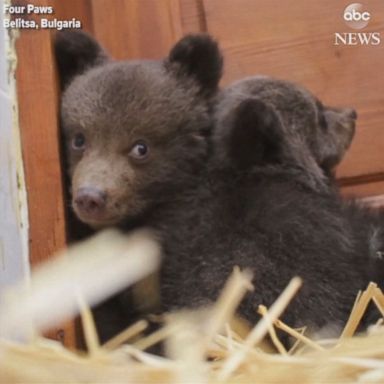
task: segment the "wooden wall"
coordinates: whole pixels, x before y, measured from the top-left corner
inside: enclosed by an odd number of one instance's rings
[[[327,104],[338,106],[352,106],[357,109],[359,117],[357,131],[353,144],[344,161],[338,169],[338,175],[346,193],[354,193],[361,196],[384,193],[383,184],[379,182],[384,180],[384,74],[382,70],[384,59],[383,41],[381,46],[334,46],[334,32],[354,32],[346,26],[342,17],[344,9],[351,2],[330,0],[316,1],[239,0],[204,0],[204,12],[208,31],[218,38],[225,52],[226,66],[225,84],[239,78],[257,73],[262,73],[298,82],[306,86]],[[365,1],[373,18],[363,32],[380,32],[384,40],[384,9],[382,1],[378,0]]]
[[[75,17],[81,20],[85,29],[95,35],[113,57],[120,59],[145,58],[163,58],[175,42],[187,32],[208,32],[218,39],[225,54],[225,73],[223,85],[247,75],[266,74],[298,82],[308,87],[327,104],[356,107],[359,117],[356,137],[348,155],[337,171],[343,193],[366,197],[375,196],[375,204],[381,204],[384,193],[384,126],[384,74],[383,67],[384,57],[383,42],[381,46],[334,46],[334,32],[351,32],[342,20],[343,11],[349,1],[263,0],[35,0],[28,3],[54,5],[56,17],[64,19]],[[58,138],[58,115],[56,74],[51,44],[53,31],[22,31],[18,47],[19,60],[18,83],[23,150],[28,190],[30,221],[31,261],[34,265],[65,245],[64,201],[60,173]],[[379,31],[384,36],[384,8],[381,0],[369,0],[368,5],[373,18],[365,32]],[[73,332],[70,327],[65,329],[67,338],[71,340]]]
[[[24,165],[26,180],[29,217],[29,241],[30,263],[34,266],[45,260],[58,250],[66,246],[65,219],[65,207],[59,149],[58,110],[58,86],[51,41],[51,32],[47,30],[34,31],[23,30],[17,42],[18,63],[16,76],[19,110],[19,117]],[[73,324],[65,324],[49,334],[52,338],[60,340],[69,345],[75,345],[75,333]],[[44,0],[34,2],[39,5],[51,5],[51,1]]]

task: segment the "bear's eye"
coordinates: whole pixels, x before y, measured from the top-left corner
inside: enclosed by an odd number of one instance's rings
[[[86,142],[85,137],[82,133],[76,133],[72,140],[72,148],[76,150],[83,150],[85,147]]]
[[[128,155],[137,160],[144,160],[148,157],[149,153],[149,149],[147,144],[143,141],[139,140],[141,141],[136,142],[133,146]]]

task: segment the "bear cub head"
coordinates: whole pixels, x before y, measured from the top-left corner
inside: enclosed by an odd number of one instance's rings
[[[221,163],[227,160],[238,168],[243,169],[253,166],[290,166],[302,168],[314,182],[321,183],[327,180],[332,174],[334,168],[343,158],[352,141],[355,130],[356,112],[350,108],[336,108],[325,106],[314,96],[304,88],[295,84],[265,76],[256,76],[239,81],[228,87],[221,92],[215,113],[216,117],[215,144],[217,155]]]
[[[211,106],[222,72],[222,56],[215,41],[206,35],[189,35],[180,40],[171,50],[167,58],[161,61],[140,60],[136,61],[113,61],[92,37],[83,32],[75,31],[66,31],[57,34],[55,45],[56,56],[63,93],[61,104],[61,121],[71,182],[73,209],[80,220],[95,228],[118,224],[126,220],[136,219],[145,214],[154,206],[172,198],[179,189],[195,183],[194,177],[203,166],[209,152],[209,137],[211,126]]]

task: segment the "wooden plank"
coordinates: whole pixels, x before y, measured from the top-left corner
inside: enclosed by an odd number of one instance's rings
[[[135,59],[139,58],[154,59],[158,59],[162,58],[167,54],[171,47],[182,35],[182,31],[179,0],[114,0],[113,2],[109,0],[92,0],[94,31],[95,36],[115,59]]]
[[[91,0],[66,0],[64,1],[56,1],[54,9],[55,11],[55,15],[61,19],[66,20],[70,20],[73,18],[80,20],[82,25],[82,29],[88,32],[93,33],[92,7]]]
[[[32,266],[37,265],[65,246],[66,242],[63,189],[60,163],[59,144],[58,103],[58,86],[56,77],[50,32],[46,30],[33,31],[29,30],[22,30],[21,35],[17,43],[18,65],[16,76],[18,96],[19,115],[25,173],[26,177],[29,217],[29,235],[30,259]],[[69,346],[75,346],[75,334],[72,322],[53,331],[49,336],[62,341]],[[52,0],[42,0],[32,2],[37,5],[52,5]]]
[[[374,196],[384,195],[384,180],[379,182],[375,182],[360,184],[355,185],[341,186],[341,191],[343,196],[348,197],[359,197],[366,198]]]
[[[181,22],[184,34],[191,33],[196,33],[207,32],[206,20],[204,7],[203,0],[180,0],[180,4]]]
[[[345,160],[338,171],[338,176],[346,178],[380,173],[384,173],[384,133],[383,129],[384,113],[384,92],[384,72],[380,69],[384,60],[383,42],[378,46],[334,46],[334,32],[355,32],[345,25],[342,17],[344,9],[350,2],[327,0],[320,1],[236,0],[203,0],[208,31],[219,39],[225,55],[225,71],[224,84],[254,74],[265,74],[298,82],[312,90],[322,100],[330,105],[352,106],[357,109],[359,116],[357,131],[354,142]],[[384,40],[384,8],[381,0],[371,0],[368,5],[373,18],[363,32],[379,32]]]

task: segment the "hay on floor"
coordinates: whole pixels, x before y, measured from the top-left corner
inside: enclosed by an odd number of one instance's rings
[[[260,305],[258,311],[262,319],[245,335],[236,328],[234,319],[236,308],[247,290],[252,289],[250,273],[236,268],[223,290],[222,294],[211,308],[193,312],[187,311],[165,315],[165,327],[145,337],[142,333],[147,327],[146,321],[139,321],[104,345],[100,345],[89,306],[116,292],[126,284],[131,285],[154,271],[159,266],[159,249],[151,232],[141,231],[128,237],[112,232],[104,233],[79,246],[72,248],[53,262],[34,273],[30,284],[14,288],[1,297],[0,332],[0,383],[179,383],[183,382],[196,383],[304,383],[345,382],[384,383],[384,328],[380,322],[363,335],[354,335],[370,301],[374,303],[383,316],[384,294],[372,282],[364,292],[359,293],[346,326],[338,339],[328,340],[311,340],[303,330],[295,330],[278,319],[301,286],[300,279],[294,278],[270,309]],[[36,336],[76,313],[81,314],[88,352],[70,351],[56,342]],[[159,357],[146,352],[147,348],[163,340],[166,346],[166,357]],[[276,328],[298,340],[288,351],[278,339]],[[269,334],[277,352],[271,353],[262,348],[263,339]],[[94,288],[105,283],[103,290]],[[51,314],[59,308],[59,315]],[[102,281],[106,271],[108,277]]]

